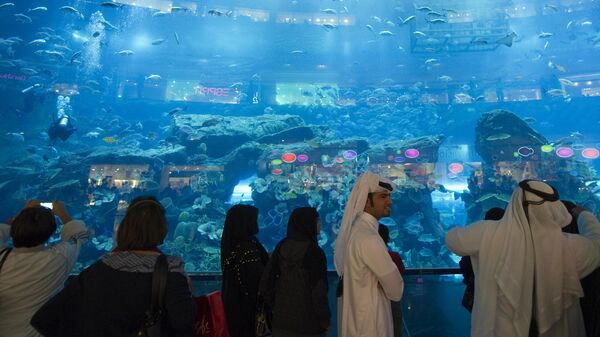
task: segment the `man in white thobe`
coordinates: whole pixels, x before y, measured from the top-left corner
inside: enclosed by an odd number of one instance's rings
[[[394,189],[394,184],[384,178],[366,171],[358,180],[346,205],[340,229],[336,242],[334,258],[337,272],[343,279],[343,295],[338,304],[339,320],[339,336],[344,337],[393,337],[393,322],[390,300],[399,301],[403,295],[404,283],[398,269],[389,255],[385,244],[378,233],[378,219],[389,216],[391,203],[390,194]]]
[[[480,221],[463,228],[455,228],[449,231],[446,237],[446,244],[450,250],[461,256],[470,255],[476,279],[474,304],[471,323],[471,335],[478,337],[512,336],[517,337],[528,337],[531,330],[536,331],[540,337],[586,337],[579,301],[584,294],[579,280],[600,266],[600,222],[589,212],[574,211],[573,216],[577,217],[580,235],[562,233],[561,228],[569,224],[572,217],[559,199],[558,192],[544,182],[533,180],[524,180],[514,191],[503,218],[498,221]]]

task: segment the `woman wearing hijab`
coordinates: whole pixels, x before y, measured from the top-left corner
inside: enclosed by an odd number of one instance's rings
[[[258,209],[252,206],[239,204],[230,208],[226,216],[221,243],[222,294],[228,329],[231,337],[255,337],[255,321],[258,287],[263,270],[268,260],[268,254],[255,236],[258,232]]]
[[[480,221],[463,228],[455,228],[449,231],[446,237],[446,244],[451,251],[463,256],[470,255],[476,280],[475,295],[471,325],[471,335],[479,337],[506,336],[525,337],[531,335],[543,337],[585,337],[585,331],[578,299],[584,295],[579,279],[590,273],[600,265],[600,223],[591,213],[579,210],[573,213],[584,236],[573,234],[563,234],[560,229],[569,224],[572,216],[560,201],[557,190],[541,181],[525,180],[520,183],[513,193],[505,214],[500,221]]]
[[[318,245],[317,236],[320,231],[320,219],[317,210],[312,207],[302,207],[294,210],[291,215],[287,227],[287,236],[277,245],[267,266],[261,282],[261,294],[265,295],[266,302],[273,310],[272,329],[274,337],[324,337],[329,329],[331,316],[327,298],[328,285],[327,280],[327,264],[324,251]]]

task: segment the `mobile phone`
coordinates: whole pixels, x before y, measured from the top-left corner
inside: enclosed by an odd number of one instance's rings
[[[44,202],[40,203],[40,206],[47,208],[52,210],[53,209],[53,205],[52,202]]]

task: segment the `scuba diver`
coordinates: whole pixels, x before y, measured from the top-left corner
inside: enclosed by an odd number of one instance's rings
[[[50,126],[48,130],[49,141],[51,146],[54,145],[57,139],[61,139],[62,141],[66,141],[73,133],[76,129],[73,124],[72,117],[67,113],[71,111],[70,101],[69,97],[58,96],[57,103],[57,112],[56,117]]]
[[[72,118],[65,114],[58,119],[53,122],[50,126],[48,130],[49,139],[50,141],[50,145],[54,145],[54,144],[58,138],[65,142],[73,133],[76,129],[72,122]]]

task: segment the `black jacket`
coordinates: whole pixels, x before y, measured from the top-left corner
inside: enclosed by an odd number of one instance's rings
[[[139,271],[126,271],[114,269],[101,260],[93,264],[72,280],[63,290],[41,307],[32,318],[31,324],[44,336],[81,337],[131,336],[141,325],[151,301],[153,268],[156,256],[139,257]],[[193,326],[197,312],[185,275],[180,271],[184,270],[180,258],[168,257],[170,271],[168,275],[165,297],[165,315],[162,326],[164,336],[194,336]]]
[[[279,329],[305,334],[317,334],[325,332],[330,325],[331,315],[327,295],[328,290],[327,275],[327,264],[324,252],[314,241],[300,241],[286,238],[277,246],[270,259],[261,282],[261,294],[265,294],[266,303],[271,306],[273,315],[272,326]]]

